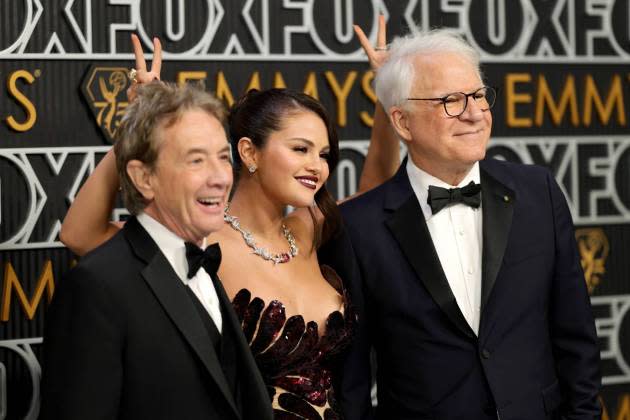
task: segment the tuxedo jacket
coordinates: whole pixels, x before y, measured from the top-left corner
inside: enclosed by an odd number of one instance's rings
[[[585,282],[579,260],[571,217],[563,194],[547,169],[492,160],[480,161],[483,229],[481,318],[478,336],[472,331],[457,304],[438,258],[420,206],[410,184],[404,162],[396,175],[383,185],[341,205],[346,229],[341,236],[324,247],[320,256],[351,283],[353,300],[359,307],[359,332],[345,366],[341,400],[349,419],[369,418],[369,350],[372,345],[376,353],[378,406],[377,417],[385,419],[424,419],[445,420],[496,419],[498,411],[501,420],[599,419],[600,408],[597,399],[600,384],[598,343]]]
[[[203,321],[186,288],[156,244],[136,219],[131,217],[122,230],[110,240],[86,256],[60,283],[47,315],[44,345],[42,417],[46,419],[78,420],[117,419],[272,419],[270,399],[244,338],[238,321],[224,290],[217,281],[217,293],[223,309],[223,334],[233,332],[236,343],[237,384],[242,404],[238,404],[225,376]]]

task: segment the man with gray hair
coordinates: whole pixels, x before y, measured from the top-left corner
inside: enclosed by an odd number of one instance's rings
[[[223,213],[232,183],[230,151],[222,124],[225,112],[221,102],[198,87],[151,83],[137,88],[137,98],[128,108],[118,131],[115,151],[125,205],[133,215],[112,239],[85,256],[61,282],[48,313],[44,344],[42,418],[63,420],[106,419],[272,419],[270,399],[241,330],[239,322],[216,274],[222,256],[217,243],[206,247],[206,237],[223,226]]]
[[[600,419],[600,409],[597,398],[600,386],[599,349],[592,314],[574,237],[571,217],[564,197],[550,172],[544,168],[483,159],[490,136],[496,90],[483,84],[477,51],[448,30],[435,30],[395,40],[375,79],[376,91],[394,129],[408,148],[408,156],[392,179],[381,186],[342,205],[347,234],[321,253],[351,284],[354,299],[360,306],[360,326],[354,347],[346,363],[341,400],[349,419],[369,418],[369,353],[372,345],[377,359],[378,419],[491,420]]]

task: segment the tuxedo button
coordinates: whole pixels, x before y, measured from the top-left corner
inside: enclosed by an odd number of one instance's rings
[[[483,359],[489,359],[491,355],[490,351],[486,350],[488,349],[483,349],[481,353]]]

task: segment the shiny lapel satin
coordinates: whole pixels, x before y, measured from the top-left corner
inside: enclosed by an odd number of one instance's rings
[[[393,213],[386,223],[418,277],[422,282],[433,299],[456,327],[469,337],[474,337],[474,333],[461,312],[443,271],[424,218],[422,210],[412,189],[406,171],[406,159],[390,184],[385,201],[385,210]]]
[[[482,290],[481,307],[482,315],[480,319],[484,320],[483,311],[487,304],[501,266],[509,235],[512,220],[515,197],[514,192],[487,172],[482,165],[481,170],[483,237],[482,272]]]
[[[170,318],[200,359],[233,410],[236,417],[240,418],[219,361],[206,330],[181,281],[173,270],[169,262],[159,250],[156,244],[136,219],[132,218],[125,224],[125,234],[137,255],[148,264],[141,274]]]

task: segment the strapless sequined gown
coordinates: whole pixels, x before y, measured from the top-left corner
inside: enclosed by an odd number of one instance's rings
[[[275,420],[294,419],[322,419],[326,420],[341,419],[341,411],[336,402],[333,389],[333,367],[342,353],[350,344],[355,317],[346,292],[335,272],[330,267],[322,266],[322,274],[339,292],[343,298],[343,313],[339,311],[332,312],[327,319],[324,333],[320,338],[317,323],[312,321],[306,323],[300,314],[286,318],[284,306],[280,301],[273,300],[266,306],[262,299],[256,297],[252,298],[250,291],[243,289],[233,298],[233,304],[246,337],[271,397]]]

